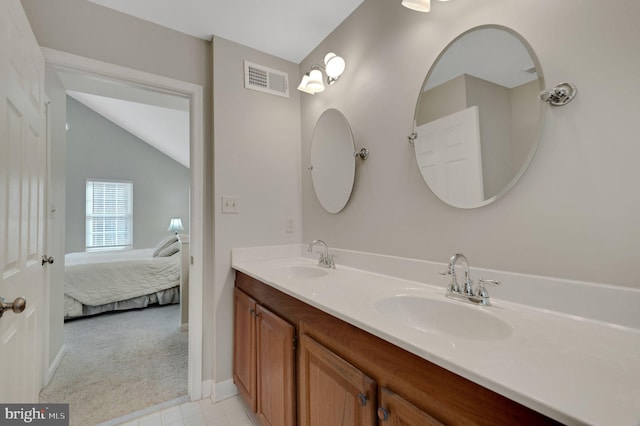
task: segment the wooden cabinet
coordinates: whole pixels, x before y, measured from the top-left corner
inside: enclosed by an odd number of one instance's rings
[[[239,393],[252,410],[256,412],[256,359],[255,314],[256,301],[242,292],[236,289],[234,292],[234,340],[233,363],[233,377]]]
[[[295,370],[294,349],[295,328],[290,324],[259,304],[252,298],[236,289],[234,293],[235,302],[234,307],[234,380],[242,397],[256,414],[264,426],[295,426]]]
[[[299,425],[304,426],[323,426],[327,425],[344,426],[372,426],[376,424],[376,382],[364,373],[306,335],[302,335],[301,339],[299,365]]]
[[[256,414],[264,425],[279,426],[295,425],[295,379],[294,344],[295,328],[291,325],[260,305],[256,305],[256,342],[257,364],[257,401]]]
[[[380,400],[379,407],[377,411],[381,426],[443,426],[443,424],[431,416],[402,397],[387,388],[384,387],[380,389]]]
[[[260,348],[253,349],[260,371],[256,372],[258,387],[253,393],[260,395],[267,389],[283,389],[262,402],[262,410],[259,395],[253,408],[266,413],[259,416],[264,425],[294,425],[296,417],[300,426],[351,425],[374,425],[421,426],[445,424],[498,426],[525,425],[554,425],[559,423],[535,411],[396,346],[365,331],[302,302],[238,271],[236,278],[236,294],[240,293],[248,302],[239,301],[240,297],[236,296],[236,333],[235,351],[245,351],[245,354],[234,354],[234,378],[242,395],[247,399],[244,388],[251,389],[251,365],[245,366],[250,355],[252,342],[260,342]],[[292,328],[293,324],[301,341],[297,361],[286,356],[288,342],[285,334],[265,329],[259,332],[258,327],[265,327],[267,315],[261,314],[254,318],[254,341],[246,336],[251,333],[251,322],[242,311],[250,312],[252,308],[259,313],[268,308],[274,318]],[[297,392],[286,384],[296,367],[298,372]],[[279,399],[279,395],[290,402],[289,406]],[[378,407],[380,416],[387,420],[376,418]],[[286,419],[278,423],[276,419]]]

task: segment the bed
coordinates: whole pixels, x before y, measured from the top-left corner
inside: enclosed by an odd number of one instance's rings
[[[105,312],[142,308],[152,304],[162,305],[180,303],[182,286],[186,285],[187,273],[182,270],[188,268],[188,264],[185,260],[188,256],[188,237],[180,238],[176,237],[165,238],[156,248],[114,251],[69,253],[65,255],[65,266],[64,303],[65,319],[89,316]]]

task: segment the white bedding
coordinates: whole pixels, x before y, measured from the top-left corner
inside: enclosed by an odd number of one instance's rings
[[[152,257],[153,249],[130,250],[105,252],[90,252],[70,253],[65,256],[65,294],[75,299],[85,305],[96,306],[129,299],[167,289],[180,285],[180,252],[168,257]]]

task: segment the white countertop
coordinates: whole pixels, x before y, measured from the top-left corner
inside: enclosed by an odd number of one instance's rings
[[[257,257],[255,249],[233,249],[232,267],[277,289],[472,381],[566,424],[615,425],[640,425],[640,330],[633,328],[558,313],[492,298],[493,307],[479,307],[444,298],[446,288],[340,265],[324,277],[291,279],[279,272],[279,268],[296,265],[315,267],[317,261],[301,256],[299,250],[289,250],[290,256],[282,256],[282,251],[272,259],[264,251]],[[488,340],[482,340],[417,329],[389,319],[375,308],[375,302],[398,294],[432,299],[475,310],[481,310],[512,327],[510,335]]]

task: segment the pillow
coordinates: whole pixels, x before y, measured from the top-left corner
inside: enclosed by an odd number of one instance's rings
[[[171,236],[166,238],[161,241],[156,247],[154,252],[153,253],[152,257],[158,257],[158,256],[160,252],[173,244],[178,241],[178,239],[177,235],[173,235]]]
[[[159,252],[157,257],[168,257],[180,251],[180,243],[176,241],[167,247],[163,249]]]

